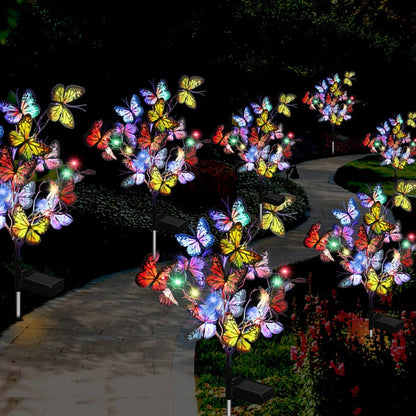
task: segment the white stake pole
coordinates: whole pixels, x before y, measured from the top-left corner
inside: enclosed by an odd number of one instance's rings
[[[231,404],[231,400],[227,400],[227,416],[231,416],[231,411],[232,407]]]
[[[153,242],[152,246],[153,248],[152,252],[153,254],[153,258],[157,257],[156,256],[156,232],[158,231],[154,230],[152,231],[153,237]]]
[[[19,319],[21,318],[21,293],[20,291],[16,291],[16,318]]]

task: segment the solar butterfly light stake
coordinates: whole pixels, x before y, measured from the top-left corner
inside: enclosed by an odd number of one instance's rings
[[[387,166],[392,166],[394,170],[395,181],[397,178],[397,170],[403,170],[406,166],[415,163],[416,149],[416,138],[412,139],[410,134],[405,127],[416,128],[416,113],[409,113],[405,122],[403,117],[399,114],[393,118],[389,118],[382,126],[377,126],[378,133],[374,138],[368,133],[363,142],[364,146],[368,147],[372,153],[378,153],[383,159],[380,165]]]
[[[391,294],[394,285],[401,285],[411,279],[409,271],[413,263],[412,254],[416,249],[416,245],[412,243],[413,239],[409,236],[404,239],[401,229],[401,225],[398,221],[390,223],[392,216],[390,210],[391,206],[400,207],[406,210],[412,209],[408,194],[416,192],[416,181],[405,181],[401,180],[396,184],[395,193],[389,201],[380,184],[376,185],[369,194],[357,193],[358,203],[354,197],[348,201],[346,209],[335,209],[331,212],[339,222],[329,230],[321,232],[321,223],[316,223],[311,227],[304,241],[304,245],[308,248],[313,248],[319,252],[322,260],[327,262],[334,261],[333,253],[337,254],[344,276],[337,286],[344,288],[362,285],[368,294],[369,304],[369,335],[373,336],[373,299],[377,295],[382,297]],[[366,211],[362,217],[360,224],[361,214],[359,204]]]
[[[277,317],[286,310],[285,290],[292,288],[291,282],[272,272],[268,265],[268,255],[266,251],[260,255],[248,247],[251,237],[251,229],[257,222],[250,224],[251,218],[241,197],[233,203],[235,215],[231,216],[224,212],[220,215],[219,211],[210,211],[210,216],[219,232],[224,235],[217,243],[206,218],[200,217],[194,234],[175,234],[177,242],[187,251],[185,255],[178,255],[171,264],[157,265],[158,255],[148,254],[136,277],[136,283],[142,288],[150,288],[159,294],[159,301],[164,305],[177,305],[184,300],[184,305],[189,314],[198,322],[198,326],[187,335],[188,340],[195,341],[217,337],[226,354],[226,387],[227,415],[231,414],[232,385],[231,370],[231,357],[234,352],[245,353],[250,351],[253,343],[262,335],[268,338],[284,330]],[[257,288],[248,293],[244,287],[246,282],[253,281],[258,278],[260,282]],[[232,212],[229,206],[226,212]]]
[[[232,115],[231,128],[228,132],[223,124],[219,126],[212,138],[213,143],[222,146],[225,153],[230,154],[236,153],[244,163],[238,168],[238,172],[256,172],[259,180],[260,218],[261,222],[263,210],[263,180],[272,178],[275,173],[289,169],[290,165],[287,160],[291,155],[291,147],[295,144],[293,133],[284,134],[282,124],[276,124],[275,119],[279,113],[289,117],[291,113],[290,107],[295,99],[296,95],[281,93],[278,99],[278,103],[275,108],[267,95],[259,102],[251,102],[241,113]],[[284,203],[283,197],[274,206]],[[268,210],[274,204],[268,204]]]
[[[46,111],[41,114],[40,106],[36,103],[35,94],[31,89],[26,90],[20,99],[15,93],[13,101],[0,101],[0,111],[4,113],[4,117],[10,128],[7,134],[2,126],[0,164],[0,228],[6,229],[14,242],[15,260],[16,317],[21,318],[21,290],[22,286],[21,267],[21,249],[24,244],[35,245],[40,244],[42,235],[51,227],[58,230],[72,223],[73,219],[68,208],[76,202],[75,185],[83,178],[84,174],[93,173],[92,171],[79,172],[73,160],[66,164],[60,159],[60,146],[58,141],[54,139],[49,144],[39,138],[49,121],[60,122],[65,128],[74,129],[75,123],[70,107],[82,109],[83,105],[69,105],[85,93],[83,86],[71,85],[65,87],[58,83],[52,90],[51,97],[52,101]]]
[[[85,139],[87,146],[99,149],[105,161],[116,160],[120,157],[123,165],[127,170],[128,176],[121,182],[121,186],[126,188],[145,183],[151,194],[153,209],[152,233],[153,237],[153,257],[156,257],[156,230],[157,226],[156,201],[159,195],[166,196],[170,195],[174,186],[178,183],[185,184],[195,178],[192,168],[199,162],[195,152],[203,145],[196,137],[187,133],[185,129],[185,121],[183,117],[176,120],[171,113],[177,104],[183,104],[192,109],[196,109],[196,100],[194,95],[203,93],[195,90],[205,81],[202,77],[185,75],[180,78],[176,94],[172,96],[165,80],[161,80],[151,89],[143,88],[139,90],[139,94],[149,108],[146,113],[138,94],[133,94],[130,102],[126,101],[125,106],[114,106],[115,111],[123,119],[105,127],[102,120],[95,121]]]
[[[355,102],[355,98],[351,96],[343,89],[347,86],[352,86],[352,81],[356,72],[348,71],[344,73],[344,77],[341,81],[340,75],[336,74],[332,77],[328,77],[319,84],[315,85],[316,93],[306,92],[303,98],[303,103],[308,105],[311,110],[317,110],[321,115],[318,121],[327,121],[331,124],[332,148],[332,155],[334,155],[334,150],[335,127],[340,126],[342,122],[351,119],[351,115]]]

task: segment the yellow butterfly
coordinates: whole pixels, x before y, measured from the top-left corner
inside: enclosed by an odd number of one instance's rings
[[[330,123],[337,126],[341,125],[342,121],[344,120],[343,116],[339,116],[339,117],[334,113],[333,112],[330,116]]]
[[[238,352],[243,353],[250,351],[252,345],[258,338],[260,334],[260,327],[256,325],[253,325],[246,329],[243,327],[241,331],[234,317],[231,313],[227,313],[224,318],[224,334],[222,335],[222,339],[225,345],[229,347],[236,348]]]
[[[40,156],[44,156],[52,151],[52,148],[41,142],[38,142],[34,136],[31,137],[30,134],[32,127],[32,119],[30,115],[25,115],[19,122],[17,127],[17,131],[11,131],[9,135],[9,139],[11,146],[15,147],[19,147],[18,151],[21,156],[26,160],[30,160],[34,157]]]
[[[150,122],[154,124],[155,129],[162,132],[168,129],[172,129],[178,126],[178,123],[174,120],[168,117],[168,113],[164,113],[165,103],[163,99],[158,99],[153,108],[148,111],[148,118]]]
[[[386,231],[391,231],[395,226],[384,220],[384,216],[380,216],[381,212],[381,206],[380,202],[375,202],[370,209],[370,212],[364,215],[364,223],[369,226],[370,226],[372,231],[376,234],[380,234]]]
[[[291,94],[287,94],[281,93],[278,99],[279,103],[277,107],[277,111],[282,114],[288,117],[290,117],[291,113],[290,109],[288,106],[288,104],[295,100],[296,96],[297,95]]]
[[[263,110],[260,115],[256,119],[256,123],[258,127],[260,127],[261,131],[267,134],[277,130],[279,128],[269,120],[269,113],[267,110]]]
[[[196,99],[191,91],[200,86],[204,82],[204,78],[198,76],[194,76],[188,77],[187,75],[183,75],[179,81],[179,87],[177,99],[179,103],[184,104],[193,109],[197,108],[196,107]]]
[[[74,117],[68,107],[71,107],[70,102],[74,101],[82,96],[85,92],[85,88],[75,85],[70,85],[65,88],[62,84],[57,84],[52,90],[51,97],[54,102],[51,103],[48,108],[48,118],[54,122],[59,121],[63,126],[68,128],[73,129],[75,125]]]
[[[11,231],[14,238],[26,241],[29,245],[35,245],[39,244],[41,239],[41,235],[45,233],[49,226],[50,222],[47,217],[43,217],[39,220],[33,219],[29,221],[21,205],[17,205],[15,208],[12,216],[13,224],[11,228]]]
[[[407,163],[407,159],[398,157],[399,156],[394,156],[391,162],[391,165],[396,169],[398,169],[403,170]]]
[[[163,177],[159,170],[156,166],[153,166],[150,173],[150,186],[153,191],[160,192],[164,196],[171,194],[173,188],[177,183],[178,179],[176,175],[170,175]]]
[[[262,215],[261,223],[260,225],[263,230],[268,230],[272,231],[275,235],[283,237],[285,234],[285,229],[284,224],[280,217],[278,216],[278,212],[293,204],[296,198],[295,196],[289,194],[285,194],[285,201],[278,206],[266,203],[263,203],[264,212]]]
[[[220,240],[220,248],[222,255],[229,256],[229,260],[232,266],[239,269],[245,265],[253,264],[261,260],[262,256],[247,248],[245,244],[241,244],[242,234],[242,227],[241,223],[236,223],[229,231],[228,239],[224,239]]]
[[[406,212],[411,212],[412,208],[411,200],[406,195],[416,190],[416,181],[412,180],[405,181],[401,179],[396,182],[395,187],[395,193],[393,198],[393,202],[394,206],[403,208]]]
[[[267,164],[263,158],[259,158],[256,170],[257,173],[267,178],[272,178],[274,174],[277,170],[278,169],[278,165],[274,163],[270,164],[271,165]]]
[[[354,77],[356,73],[352,71],[347,71],[346,73],[345,71],[343,83],[347,85],[352,86],[352,77]]]
[[[414,128],[416,128],[416,121],[415,123],[416,113],[414,112],[409,112],[408,114],[408,118],[406,124]]]
[[[367,289],[371,291],[376,293],[381,296],[387,295],[391,289],[393,285],[394,280],[392,275],[377,276],[377,273],[373,267],[370,267],[367,272],[367,280],[366,285]]]

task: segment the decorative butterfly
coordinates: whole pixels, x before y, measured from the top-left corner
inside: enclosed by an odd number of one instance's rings
[[[395,227],[391,224],[389,222],[385,221],[383,216],[380,216],[381,212],[381,205],[378,201],[370,208],[370,212],[364,215],[364,223],[371,228],[374,233],[378,235],[391,230]]]
[[[343,83],[349,86],[352,86],[352,80],[356,73],[352,71],[348,71],[344,73],[344,76]]]
[[[167,140],[171,141],[176,140],[185,140],[187,136],[187,132],[185,129],[185,119],[181,116],[178,121],[178,125],[175,127],[169,130],[167,138]],[[197,143],[196,140],[195,143]]]
[[[270,133],[275,131],[279,128],[270,120],[269,119],[269,112],[265,109],[256,119],[256,123],[263,133]]]
[[[201,217],[198,222],[196,230],[196,235],[189,235],[184,233],[174,234],[176,239],[180,245],[186,248],[187,252],[190,256],[198,256],[202,254],[205,250],[209,248],[213,245],[215,240],[214,235],[210,233],[209,224],[205,218]]]
[[[12,217],[12,221],[11,232],[14,238],[25,241],[30,245],[35,245],[39,244],[41,240],[41,236],[46,232],[49,227],[50,222],[48,218],[44,217],[37,219],[35,217],[30,221],[26,215],[26,214],[21,205],[16,205]]]
[[[270,163],[272,163],[276,165],[280,172],[281,171],[282,171],[289,168],[290,164],[285,160],[284,159],[286,155],[283,152],[283,147],[279,145],[274,153],[271,154],[269,159]]]
[[[319,235],[319,231],[321,227],[321,223],[318,222],[312,225],[307,234],[303,242],[306,248],[313,248],[320,252],[320,258],[326,262],[330,261],[334,261],[327,247],[328,240],[331,235],[331,231],[327,231],[321,236]]]
[[[205,261],[202,257],[196,256],[191,257],[189,260],[184,256],[180,255],[177,258],[176,267],[180,272],[185,273],[190,273],[194,278],[199,288],[204,288],[206,279],[205,273],[204,268],[205,270]]]
[[[250,111],[250,108],[246,106],[244,110],[242,115],[233,115],[232,118],[233,123],[237,125],[239,127],[246,127],[250,126],[253,121],[253,117]]]
[[[254,102],[250,103],[250,105],[255,113],[255,114],[260,115],[263,111],[267,111],[268,112],[272,111],[273,107],[270,101],[269,97],[265,96],[267,97],[264,97],[260,104]]]
[[[159,296],[159,301],[162,305],[167,306],[169,306],[173,304],[178,305],[178,303],[169,287],[165,288]]]
[[[250,351],[252,343],[256,341],[260,334],[260,327],[256,325],[252,325],[247,328],[243,326],[241,330],[237,324],[235,319],[231,313],[227,313],[224,318],[224,332],[222,336],[223,343],[228,346],[232,348],[236,348],[238,352],[242,353]]]
[[[154,105],[157,101],[160,98],[167,102],[170,99],[171,95],[166,82],[163,78],[158,83],[155,90],[153,87],[153,91],[148,89],[140,89],[140,94],[143,98],[146,104],[150,105]]]
[[[163,147],[166,141],[167,137],[167,132],[165,131],[160,133],[153,137],[149,127],[148,123],[142,123],[141,125],[140,136],[136,139],[140,147],[145,149],[149,149],[151,153],[157,152]]]
[[[272,288],[274,289],[269,290],[269,308],[277,314],[281,314],[284,313],[287,309],[288,306],[287,301],[284,300],[285,294],[285,292],[284,285],[282,285],[277,288]]]
[[[111,136],[113,129],[108,130],[103,134],[101,130],[103,122],[102,119],[94,122],[91,128],[85,138],[86,145],[90,147],[95,147],[102,152],[102,156],[105,160],[116,159],[116,157],[109,146]]]
[[[247,268],[247,273],[245,277],[248,280],[254,280],[256,277],[261,278],[266,278],[270,276],[272,272],[272,271],[269,265],[269,256],[267,251],[262,252],[262,258],[257,262],[253,264],[248,265]]]
[[[46,154],[42,156],[37,157],[37,164],[35,170],[38,172],[43,172],[46,170],[51,170],[59,168],[62,164],[62,160],[60,158],[60,146],[58,140],[53,140],[50,144],[51,151]]]
[[[390,275],[385,276],[385,274],[378,275],[374,268],[370,267],[367,271],[367,279],[366,286],[369,291],[376,293],[381,296],[385,296],[391,291],[392,287],[394,281],[392,276]]]
[[[220,210],[213,209],[208,212],[209,215],[212,220],[215,221],[215,226],[219,231],[223,232],[227,232],[231,229],[234,224],[239,223],[243,226],[249,225],[250,220],[250,216],[242,199],[241,198],[237,198],[232,206],[231,212],[226,213]]]
[[[73,205],[77,199],[76,193],[74,192],[75,186],[75,182],[73,178],[66,180],[60,180],[56,182],[52,180],[49,181],[50,187],[50,192],[48,198],[58,197],[59,201],[68,206]]]
[[[353,225],[360,216],[360,212],[358,209],[356,202],[353,198],[350,198],[350,199],[347,205],[347,210],[345,211],[337,209],[332,210],[333,215],[340,221],[342,225]]]
[[[33,202],[33,197],[36,191],[36,188],[35,181],[30,181],[32,182],[27,183],[23,186],[17,191],[17,189],[14,189],[14,191],[15,197],[13,198],[15,202],[19,204],[24,210],[28,209],[32,206]],[[10,188],[10,192],[13,192],[11,186],[10,182],[5,184]]]
[[[16,165],[13,160],[11,151],[9,147],[4,147],[1,149],[0,160],[0,180],[3,182],[7,182],[11,181],[12,185],[17,186],[22,186],[29,181],[32,177],[35,170],[37,162],[35,158],[31,160],[22,162]]]
[[[403,239],[403,235],[401,232],[401,225],[400,221],[396,221],[398,222],[395,222],[394,227],[393,229],[389,231],[384,233],[384,243],[397,242],[402,240]]]
[[[116,121],[113,131],[111,135],[112,139],[114,137],[118,138],[122,141],[124,140],[130,148],[135,149],[137,145],[137,139],[136,134],[138,130],[137,125],[133,123],[127,123],[125,124],[117,122]]]
[[[220,250],[223,255],[227,256],[232,266],[238,269],[242,268],[244,265],[253,264],[257,262],[261,259],[261,256],[253,251],[247,248],[246,244],[241,244],[242,234],[242,226],[240,223],[236,223],[230,230],[228,235],[228,239],[224,239],[220,240]]]
[[[409,112],[407,118],[406,124],[414,128],[416,128],[416,120],[415,122],[416,117],[416,113],[414,112]]]
[[[383,273],[386,273],[392,277],[393,277],[395,283],[399,285],[400,285],[407,282],[411,279],[411,277],[408,273],[404,273],[401,267],[401,263],[394,258],[393,261],[384,264],[383,269]],[[398,256],[399,257],[400,257],[400,253],[397,252]]]
[[[396,182],[395,187],[395,193],[393,197],[393,203],[395,207],[400,207],[406,211],[411,213],[412,205],[410,200],[407,195],[415,191],[416,191],[416,181],[412,180],[408,180],[406,181],[401,179]]]
[[[165,111],[165,101],[162,99],[158,99],[152,109],[148,111],[147,116],[148,114],[148,120],[154,125],[155,129],[159,132],[164,132],[167,130],[177,128],[178,124],[175,120],[171,119]]]
[[[190,332],[187,336],[187,339],[190,341],[196,340],[197,341],[203,338],[207,339],[211,338],[215,335],[216,331],[216,326],[218,319],[218,314],[215,308],[208,305],[199,305],[195,307],[192,305],[187,309],[191,316],[201,321],[202,323],[199,327]]]
[[[282,114],[288,117],[290,117],[291,113],[290,109],[288,105],[293,101],[295,100],[296,96],[297,95],[291,94],[287,94],[281,93],[283,94],[280,94],[278,99],[279,103],[277,106],[277,111]]]
[[[267,133],[268,134],[263,134],[260,136],[258,131],[256,127],[252,127],[250,130],[250,134],[248,138],[248,141],[251,146],[254,146],[260,149],[264,148],[269,142],[271,137],[271,134]]]
[[[161,195],[166,196],[171,194],[173,187],[177,184],[178,180],[177,176],[169,174],[166,175],[162,175],[157,166],[153,166],[150,172],[150,180],[149,185],[151,189],[155,192],[159,192]]]
[[[339,282],[338,286],[342,288],[346,288],[352,286],[358,286],[362,281],[362,275],[365,269],[364,265],[362,263],[359,256],[355,256],[354,260],[342,262],[343,268],[351,274]]]
[[[212,138],[212,140],[214,144],[218,144],[224,147],[229,146],[229,143],[230,133],[226,133],[225,136],[223,132],[224,130],[224,125],[219,125],[221,126],[218,126]]]
[[[187,75],[183,75],[179,81],[179,89],[177,94],[177,98],[178,102],[187,106],[192,109],[196,109],[196,100],[193,93],[202,93],[193,90],[198,87],[204,83],[204,78],[198,76],[194,76],[188,77]]]
[[[139,97],[135,94],[133,94],[129,105],[126,100],[126,106],[115,106],[114,109],[118,115],[122,117],[124,123],[135,123],[141,121],[144,110],[141,104]]]
[[[9,139],[11,146],[18,148],[18,152],[21,157],[26,160],[29,160],[35,157],[42,156],[50,152],[52,149],[44,143],[37,141],[35,136],[30,136],[31,131],[32,127],[32,119],[30,115],[24,115],[18,124],[16,131],[11,131],[9,135]]]
[[[121,186],[127,188],[136,185],[141,185],[145,180],[145,174],[147,169],[147,165],[139,158],[135,158],[131,159],[123,159],[123,163],[129,170],[134,173],[127,177],[121,182]]]
[[[73,221],[73,217],[69,214],[65,212],[60,211],[59,198],[55,195],[50,193],[47,198],[44,198],[40,200],[37,200],[36,207],[36,211],[41,212],[45,217],[49,218],[50,224],[54,229],[58,230],[65,226],[70,225]]]
[[[72,129],[75,127],[75,123],[74,118],[68,107],[76,107],[80,108],[80,106],[74,106],[69,104],[82,96],[85,92],[85,88],[75,85],[70,85],[65,88],[62,84],[57,84],[52,90],[51,94],[51,98],[53,102],[49,104],[48,110],[47,114],[49,119],[54,122],[58,121],[65,127]]]
[[[383,204],[387,201],[387,196],[385,195],[381,184],[378,184],[374,187],[372,196],[359,192],[357,194],[362,206],[366,208],[371,208],[372,205],[376,202]]]
[[[278,213],[289,206],[293,204],[296,198],[292,195],[288,194],[284,194],[285,199],[284,202],[279,205],[274,205],[266,203],[263,203],[263,210],[260,227],[264,230],[270,230],[274,234],[281,237],[285,236],[285,229],[284,224],[280,217]]]
[[[348,226],[342,226],[334,225],[333,228],[333,236],[337,238],[342,238],[346,243],[349,248],[352,248],[354,245],[354,241],[353,236],[354,230],[352,227]]]
[[[261,157],[258,160],[256,171],[260,176],[263,176],[267,178],[272,178],[274,174],[278,169],[278,168],[277,164],[273,163],[266,163],[265,159]]]
[[[6,102],[0,102],[0,111],[4,112],[4,116],[7,122],[11,124],[17,124],[21,120],[23,116],[27,115],[31,116],[32,119],[36,117],[40,114],[40,107],[36,103],[35,94],[31,89],[27,89],[24,93],[20,102],[18,105]]]
[[[135,280],[137,285],[143,288],[148,287],[155,291],[162,291],[166,289],[172,267],[171,265],[167,265],[163,267],[159,272],[157,268],[157,263],[159,256],[157,252],[154,258],[152,254],[148,254],[145,259],[140,271],[137,274]]]
[[[381,234],[370,237],[367,232],[365,226],[361,224],[359,228],[357,238],[354,243],[355,247],[359,250],[364,251],[369,255],[373,254],[379,249],[383,242],[384,236]]]
[[[244,278],[246,272],[245,268],[238,269],[227,273],[224,269],[221,257],[217,254],[214,254],[211,265],[211,273],[206,278],[206,283],[214,290],[221,290],[224,294],[229,295],[236,293],[238,289],[240,283]]]
[[[246,300],[246,291],[247,290],[243,289],[233,295],[230,300],[227,301],[225,310],[229,312],[236,318],[240,317],[243,313],[244,312],[244,308],[243,306]]]

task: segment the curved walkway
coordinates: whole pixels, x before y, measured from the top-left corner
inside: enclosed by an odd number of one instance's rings
[[[184,335],[195,325],[181,307],[164,307],[157,302],[157,294],[149,290],[138,288],[134,281],[136,270],[130,270],[103,277],[54,299],[23,317],[22,321],[11,326],[0,335],[0,416],[138,416],[197,416],[193,370],[194,344],[186,341]],[[333,224],[331,210],[351,196],[349,192],[342,190],[331,182],[332,175],[338,167],[361,156],[342,156],[306,162],[298,165],[300,175],[299,184],[305,187],[310,201],[311,210],[309,219],[284,237],[267,237],[252,245],[258,250],[268,249],[272,267],[314,256],[314,251],[303,248],[303,240],[311,224],[319,220]]]

